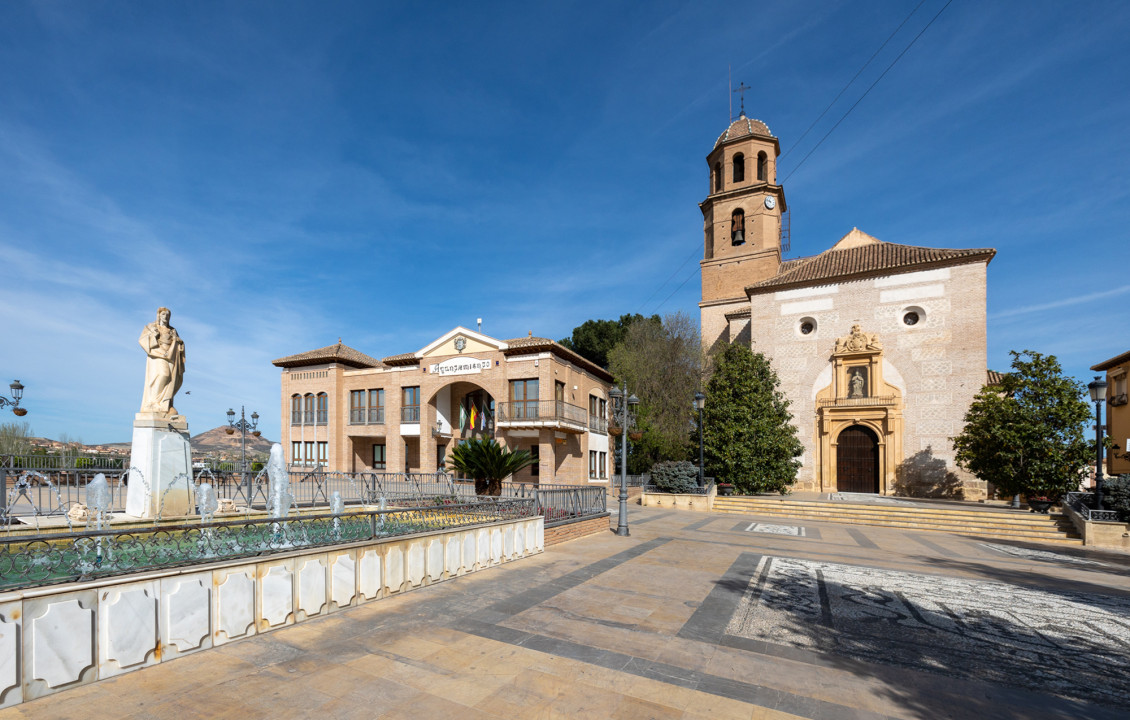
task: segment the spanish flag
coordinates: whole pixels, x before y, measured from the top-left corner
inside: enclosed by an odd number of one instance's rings
[[[476,420],[478,416],[478,411],[477,407],[472,403],[470,415],[470,427],[474,430],[476,427]]]

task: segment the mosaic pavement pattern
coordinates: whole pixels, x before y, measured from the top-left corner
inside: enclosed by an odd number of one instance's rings
[[[961,678],[1020,686],[1067,697],[1125,707],[1130,701],[1130,598],[1030,589],[1003,583],[942,577],[816,561],[763,556],[726,629],[727,635]]]
[[[1083,565],[1108,566],[1110,564],[1077,557],[1061,553],[990,543],[980,543],[981,546],[997,552],[1027,559],[1059,563],[1065,563]]]
[[[806,535],[804,527],[773,524],[757,523],[751,523],[746,529],[747,532],[752,532],[803,537]]]

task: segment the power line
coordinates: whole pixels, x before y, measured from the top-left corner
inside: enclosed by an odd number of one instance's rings
[[[783,186],[804,163],[867,96],[871,91],[901,59],[953,1],[949,0],[887,67],[862,95],[841,117],[816,144],[781,182]]]
[[[948,0],[945,4],[904,48],[865,91],[822,137],[781,182],[782,186],[812,155],[890,71],[950,5],[953,0]],[[922,0],[899,25],[836,96],[833,100],[785,154],[795,148],[799,143],[824,116],[891,40],[926,1]],[[670,282],[673,277],[687,264],[687,259],[659,286],[655,289],[642,306],[646,306],[653,296]],[[656,312],[676,293],[694,277],[694,271],[688,277],[655,307]],[[698,254],[697,247],[691,258]]]
[[[656,287],[648,298],[641,304],[641,308],[646,307],[653,297],[675,277],[675,276],[688,262],[699,254],[698,248],[696,247],[695,251],[674,270],[662,284]]]
[[[871,63],[876,58],[895,36],[926,1],[921,0],[917,6],[912,10],[857,72],[844,86],[829,104],[801,135],[778,159],[778,163],[786,157],[791,151],[797,147],[815,126],[820,121]]]

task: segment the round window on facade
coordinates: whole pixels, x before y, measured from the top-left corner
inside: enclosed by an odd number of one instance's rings
[[[800,320],[797,327],[799,334],[803,336],[810,336],[817,330],[817,324],[814,318],[806,317]]]
[[[925,319],[925,313],[923,309],[918,307],[909,307],[904,310],[902,314],[902,320],[903,324],[909,327],[917,326],[923,323]]]

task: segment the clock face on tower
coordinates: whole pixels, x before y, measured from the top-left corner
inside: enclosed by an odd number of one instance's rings
[[[775,208],[776,202],[775,198],[771,196],[767,196],[764,201],[764,205],[766,208],[771,210]]]

